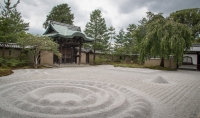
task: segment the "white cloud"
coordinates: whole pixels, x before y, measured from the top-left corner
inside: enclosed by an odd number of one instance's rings
[[[74,21],[74,25],[79,26],[81,27],[82,31],[83,31],[87,22],[89,22],[90,18],[90,14],[96,9],[100,9],[102,12],[102,14],[106,21],[107,27],[111,26],[115,27],[116,31],[119,31],[121,28],[126,29],[128,25],[133,23],[138,25],[138,21],[145,17],[147,11],[151,11],[155,13],[162,12],[165,14],[163,15],[169,15],[169,13],[174,12],[178,10],[183,9],[199,7],[200,1],[198,0],[176,0],[178,1],[170,0],[161,1],[159,0],[105,0],[21,0],[20,3],[17,8],[20,11],[25,22],[30,22],[30,28],[29,32],[31,33],[38,34],[42,34],[44,33],[44,29],[42,25],[43,23],[46,19],[46,17],[54,6],[64,3],[67,3],[71,8],[71,12],[74,13],[75,18]],[[4,6],[4,0],[0,0],[0,4],[1,2]],[[18,0],[11,0],[12,3],[14,3]]]

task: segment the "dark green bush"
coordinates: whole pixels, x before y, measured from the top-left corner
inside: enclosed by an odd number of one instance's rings
[[[4,60],[1,56],[0,58],[0,63],[1,65],[4,61]]]
[[[123,64],[119,63],[121,64],[117,63],[112,65],[114,65],[114,67],[123,67],[136,68],[146,68],[158,70],[165,70],[172,71],[177,70],[172,68],[167,67],[153,66],[146,66],[138,64]]]
[[[107,63],[107,59],[103,58],[97,58],[92,62],[96,65],[106,64]]]
[[[3,58],[1,56],[0,59],[0,66],[3,67],[10,67],[14,68],[19,67],[26,66],[30,63],[29,62],[27,58],[23,58],[8,56],[7,56]]]
[[[0,66],[3,67],[7,67],[6,62],[5,64],[5,59],[2,57],[0,57]]]
[[[9,67],[13,67],[14,68],[18,66],[20,62],[21,61],[16,59],[12,58],[14,59],[5,60],[6,65]]]

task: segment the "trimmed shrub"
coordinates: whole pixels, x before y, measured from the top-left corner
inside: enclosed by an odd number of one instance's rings
[[[107,63],[107,59],[103,58],[97,58],[92,62],[96,65],[106,64]]]
[[[28,59],[24,58],[21,58],[21,59],[18,57],[17,57],[8,56],[4,58],[0,57],[0,66],[3,67],[9,67],[13,68],[25,66],[29,64],[29,63]]]

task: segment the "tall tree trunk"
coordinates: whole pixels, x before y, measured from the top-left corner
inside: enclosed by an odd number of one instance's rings
[[[113,61],[113,54],[111,54],[112,58],[112,63]]]
[[[95,48],[96,44],[96,38],[95,36],[94,45],[95,43],[94,50],[93,61],[95,61],[96,55],[96,46]]]
[[[163,67],[164,67],[164,58],[162,57],[161,59],[160,66]]]
[[[37,69],[37,67],[38,61],[36,56],[34,59],[34,68]]]
[[[96,55],[96,50],[94,49],[93,61],[95,61]]]
[[[176,63],[177,69],[179,69],[178,58],[177,61],[177,65]]]
[[[82,64],[81,63],[81,52],[82,44],[80,44],[79,47],[79,61],[78,65]]]

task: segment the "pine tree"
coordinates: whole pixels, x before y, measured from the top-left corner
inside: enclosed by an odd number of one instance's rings
[[[134,49],[138,54],[139,52],[142,39],[146,36],[147,32],[147,27],[146,29],[147,24],[147,20],[148,22],[147,18],[144,18],[138,22],[141,24],[138,25],[136,30],[134,30],[133,35],[134,39],[134,43],[135,47],[134,45]]]
[[[21,13],[19,13],[16,9],[17,6],[20,2],[20,0],[16,1],[18,2],[12,6],[10,0],[6,0],[8,1],[4,1],[5,5],[5,6],[2,11],[0,15],[0,43],[1,41],[4,45],[3,48],[3,52],[2,56],[4,57],[4,54],[5,46],[7,43],[16,42],[19,37],[21,32],[28,30],[29,24],[30,23],[24,23],[24,22],[21,17]]]
[[[135,45],[136,47],[135,42],[133,35],[133,33],[136,29],[138,27],[134,24],[129,24],[128,28],[126,29],[127,31],[125,35],[125,43],[126,53],[128,54],[132,54],[138,51],[135,50]]]
[[[119,32],[119,34],[115,36],[115,46],[116,48],[123,47],[125,42],[125,33],[123,29],[122,28]]]
[[[125,56],[126,51],[125,46],[125,33],[123,29],[120,30],[118,35],[116,35],[114,39],[115,39],[115,44],[114,48],[115,54],[121,56]]]
[[[108,42],[109,38],[109,35],[105,21],[104,17],[103,19],[102,16],[101,11],[97,9],[93,11],[90,15],[90,23],[89,21],[86,25],[86,27],[84,31],[87,36],[95,38],[94,39],[94,41],[92,45],[91,45],[94,51],[94,55],[93,60],[95,60],[96,54],[95,55],[97,49],[98,50],[102,50],[100,51],[105,52],[107,51],[109,46]]]
[[[116,35],[115,30],[116,29],[112,26],[111,25],[108,29],[108,33],[110,38],[109,41],[109,48],[110,52],[114,50],[111,49],[113,48],[112,44],[114,37],[115,39],[115,33]]]
[[[69,8],[68,4],[64,3],[66,4],[61,4],[53,7],[49,15],[48,14],[46,20],[43,24],[44,28],[46,29],[48,27],[49,23],[49,21],[55,21],[63,23],[72,25],[74,21],[73,22],[74,18],[74,14],[72,12],[71,14],[70,6]]]

